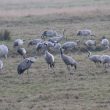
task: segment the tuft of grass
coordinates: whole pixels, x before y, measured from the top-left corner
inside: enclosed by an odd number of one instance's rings
[[[10,33],[8,30],[4,30],[4,31],[0,33],[0,40],[2,41],[7,40],[11,40]]]

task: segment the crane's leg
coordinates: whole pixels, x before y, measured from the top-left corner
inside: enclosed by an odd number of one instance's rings
[[[67,69],[68,69],[70,75],[74,74],[73,73],[72,74],[71,69],[69,65],[67,65]]]
[[[52,67],[53,72],[55,75],[54,65],[55,67],[55,62],[54,62],[51,67]]]
[[[67,67],[68,71],[70,71],[70,68],[68,64]]]
[[[71,70],[70,75],[73,75],[76,69],[77,69],[76,65],[71,65],[72,71]]]
[[[21,74],[20,76],[19,74],[19,79],[23,81],[21,82],[24,83],[23,74]]]
[[[21,56],[23,57],[24,60],[26,57],[26,55]]]
[[[5,59],[7,59],[7,55],[5,55]]]
[[[56,76],[54,68],[54,64],[51,64],[49,65],[52,71],[52,74],[53,72],[55,76]]]
[[[28,70],[29,72],[28,68],[27,71],[28,81],[30,81],[29,73]]]
[[[52,69],[52,70],[55,76],[56,76],[55,71],[53,66]]]

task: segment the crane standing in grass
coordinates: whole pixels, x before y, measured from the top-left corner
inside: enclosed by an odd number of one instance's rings
[[[0,46],[0,58],[3,57],[5,57],[7,60],[7,56],[9,51],[7,46],[3,44],[1,45]]]
[[[110,55],[102,55],[101,57],[101,61],[105,69],[106,67],[107,69],[107,64],[109,68],[110,60]]]
[[[41,39],[34,39],[30,41],[29,40],[28,47],[31,46],[37,45],[39,42],[43,42],[43,40]]]
[[[88,53],[89,60],[95,63],[96,64],[102,63],[101,62],[101,55],[91,55],[91,52],[87,50],[87,51],[89,54]]]
[[[58,33],[56,31],[52,30],[46,30],[48,31],[44,31],[42,34],[41,38],[44,39],[48,37],[50,37],[50,38],[58,35]]]
[[[106,48],[110,48],[110,43],[108,39],[104,36],[103,37],[101,41],[101,46]]]
[[[55,60],[53,55],[52,54],[48,52],[47,45],[45,42],[44,44],[46,48],[45,51],[45,56],[44,57],[46,61],[47,65],[48,63],[48,69],[50,67],[53,71],[55,74],[54,68],[55,64]]]
[[[37,60],[33,57],[30,57],[25,59],[18,65],[17,70],[17,71],[19,75],[23,75],[23,74],[27,69],[28,80],[29,78],[29,76],[28,71],[32,64],[33,63]]]
[[[93,35],[92,32],[92,31],[88,29],[82,29],[84,30],[80,30],[77,32],[77,36],[94,36],[95,37],[94,33]]]
[[[59,42],[65,38],[65,34],[66,30],[64,28],[63,35],[58,35],[49,39],[49,41],[54,42]],[[67,38],[66,39],[67,41]]]
[[[70,71],[70,66],[75,68],[76,71],[77,67],[77,62],[71,57],[64,54],[63,53],[62,48],[60,48],[61,56],[61,57],[63,61],[67,66],[68,71]],[[70,74],[72,74],[71,71]]]

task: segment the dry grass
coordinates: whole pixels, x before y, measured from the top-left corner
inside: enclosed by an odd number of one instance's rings
[[[0,10],[0,17],[16,17],[31,16],[41,15],[54,14],[61,14],[63,13],[68,14],[72,15],[71,14],[75,16],[94,16],[104,14],[104,15],[108,15],[110,10],[109,4],[107,7],[107,5],[101,6],[95,5],[97,6],[92,6],[80,7],[76,7],[72,8],[74,7],[69,8],[71,7],[67,8],[57,8],[59,9],[53,8],[42,8],[44,9],[37,8],[39,9],[35,8],[27,9],[23,8],[25,9],[21,9],[13,10],[15,9],[7,10]]]
[[[69,74],[66,68],[59,55],[55,55],[56,66],[55,67],[56,76],[46,67],[48,67],[44,60],[43,56],[37,58],[37,63],[33,64],[30,70],[30,77],[31,81],[27,83],[27,74],[24,74],[24,83],[18,76],[16,69],[18,64],[21,60],[20,56],[16,55],[12,46],[13,39],[20,38],[26,39],[25,47],[28,51],[28,56],[34,52],[32,48],[28,49],[27,44],[30,39],[40,38],[41,34],[45,29],[50,28],[54,29],[62,34],[63,29],[66,29],[66,35],[68,39],[73,40],[81,39],[75,35],[77,30],[86,28],[90,29],[95,33],[97,37],[95,38],[99,44],[99,40],[104,34],[110,39],[109,34],[110,36],[110,13],[109,15],[110,7],[109,0],[102,1],[94,0],[89,1],[85,0],[78,0],[76,3],[76,0],[60,0],[60,1],[44,0],[22,0],[22,2],[19,0],[4,0],[1,2],[0,13],[0,26],[1,24],[0,31],[6,29],[10,31],[12,40],[8,42],[0,42],[1,44],[4,43],[9,46],[9,56],[7,60],[3,59],[4,65],[3,73],[0,76],[0,110],[37,110],[35,109],[42,110],[110,110],[110,68],[107,69],[108,72],[105,72],[102,66],[96,67],[93,63],[89,61],[87,57],[87,53],[83,53],[77,54],[77,52],[73,54],[74,53],[69,53],[72,57],[78,61],[78,67],[73,76]],[[94,54],[103,54],[105,53],[110,55],[108,49],[103,51],[98,51],[92,53]],[[38,7],[39,6],[33,7],[33,3],[40,3],[40,6],[43,6],[40,10]],[[27,5],[33,8],[20,8]],[[46,8],[41,3],[48,5],[48,8]],[[60,3],[57,7],[55,3]],[[7,11],[6,5],[10,9]],[[14,6],[17,6],[17,9],[14,9]],[[64,6],[61,8],[56,8],[60,6]],[[75,6],[72,4],[74,2]]]

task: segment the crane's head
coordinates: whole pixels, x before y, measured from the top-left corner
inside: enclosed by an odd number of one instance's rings
[[[32,41],[29,41],[28,45],[29,46],[27,47],[32,46]]]
[[[48,46],[48,42],[44,42],[44,45],[47,46]]]
[[[37,62],[36,61],[36,58],[34,57],[28,57],[30,58],[26,58],[33,63]]]

